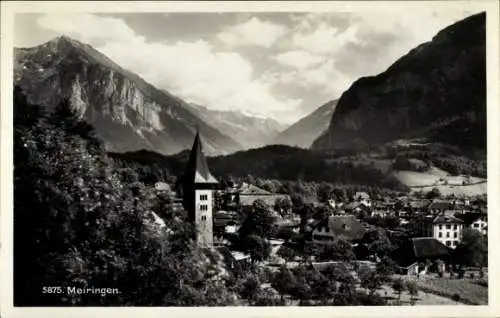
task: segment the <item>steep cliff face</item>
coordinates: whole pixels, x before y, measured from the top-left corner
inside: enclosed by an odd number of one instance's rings
[[[323,132],[327,130],[333,113],[335,111],[338,100],[333,100],[323,105],[310,114],[304,117],[283,131],[269,143],[278,145],[278,144],[294,146],[305,148],[309,148],[315,139],[317,139]]]
[[[191,147],[194,137],[197,124],[203,137],[205,151],[210,154],[223,154],[232,152],[242,148],[237,142],[221,133],[197,117],[187,109],[187,103],[172,95],[157,89],[143,80],[139,76],[124,69],[90,46],[66,37],[60,37],[36,47],[15,49],[14,79],[15,84],[20,86],[31,102],[48,107],[54,106],[63,98],[68,98],[89,123],[93,124],[97,133],[105,142],[109,150],[118,152],[148,149],[167,154],[172,154]]]
[[[192,112],[197,116],[202,119],[210,125],[217,128],[226,134],[236,139],[245,148],[254,148],[265,145],[281,131],[286,127],[273,119],[269,118],[264,118],[247,115],[237,111],[228,111],[212,110],[199,105],[191,104]]]
[[[352,85],[340,98],[336,110],[331,119],[329,129],[313,143],[312,149],[334,149],[362,147],[379,144],[401,138],[425,138],[429,140],[485,149],[486,145],[486,84],[485,23],[486,15],[482,13],[469,17],[450,26],[441,31],[430,41],[419,46],[411,51],[378,76],[361,78]]]

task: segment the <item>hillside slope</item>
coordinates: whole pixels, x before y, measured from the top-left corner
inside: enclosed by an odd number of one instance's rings
[[[308,115],[304,117],[283,131],[270,142],[270,144],[280,144],[300,147],[303,148],[309,148],[315,139],[317,139],[328,127],[332,116],[335,110],[338,100],[333,100],[323,105]]]

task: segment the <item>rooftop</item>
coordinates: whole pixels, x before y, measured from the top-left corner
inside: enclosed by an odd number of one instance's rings
[[[323,229],[335,235],[344,237],[347,239],[357,240],[362,238],[365,231],[362,225],[356,217],[352,215],[333,215],[321,221],[312,227],[319,230]]]
[[[197,132],[194,140],[193,145],[186,168],[184,173],[183,180],[186,182],[192,182],[198,184],[217,184],[218,182],[212,174],[210,173],[205,155],[203,154],[202,144],[199,132]]]
[[[433,219],[433,223],[464,223],[462,220],[454,216],[448,215],[438,215]]]
[[[418,237],[409,239],[402,244],[401,246],[391,253],[392,258],[401,266],[407,266],[412,264],[416,261],[423,261],[427,259],[431,260],[434,259],[443,259],[450,256],[450,249],[435,238],[427,237]]]

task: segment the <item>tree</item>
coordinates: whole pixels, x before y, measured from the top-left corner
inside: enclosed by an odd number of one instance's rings
[[[393,164],[393,169],[398,170],[415,170],[414,166],[412,164],[407,157],[400,155],[398,155],[395,160]]]
[[[468,266],[473,266],[482,268],[488,266],[488,245],[487,238],[479,232],[475,230],[471,229],[465,229],[462,233],[462,240],[458,245],[454,252],[455,259],[457,263]]]
[[[285,260],[285,262],[287,262],[291,261],[295,258],[296,254],[295,250],[291,248],[285,246],[281,246],[277,253],[277,254]]]
[[[321,249],[319,255],[319,259],[327,261],[331,260],[336,261],[342,261],[347,262],[353,260],[355,257],[352,247],[350,243],[346,241],[341,239],[337,239],[336,241],[331,244],[324,245]]]
[[[336,286],[329,280],[323,275],[317,273],[313,278],[310,284],[313,293],[313,297],[319,300],[322,305],[328,305],[331,300],[336,294]]]
[[[281,295],[279,298],[277,294],[276,296],[276,291],[270,288],[266,288],[266,289],[261,290],[259,294],[257,296],[254,303],[257,306],[283,306],[286,304],[284,299]]]
[[[338,201],[342,201],[342,202],[346,201],[347,197],[346,196],[345,190],[337,188],[336,187],[333,191],[333,193]]]
[[[258,276],[254,274],[250,274],[250,275],[242,280],[239,284],[237,288],[241,297],[248,300],[251,304],[257,299],[260,289],[261,282]]]
[[[319,187],[318,189],[318,193],[317,195],[319,202],[326,203],[332,198],[333,189],[333,185],[329,183],[323,182],[322,182]]]
[[[270,255],[271,251],[271,247],[268,241],[257,235],[250,235],[245,238],[243,242],[243,246],[244,250],[248,252],[253,263],[259,262],[267,259]]]
[[[405,290],[405,286],[402,280],[400,279],[395,279],[392,284],[392,288],[398,295],[398,299],[401,299],[401,296],[404,290]]]
[[[390,217],[386,217],[384,220],[387,228],[393,229],[399,226],[400,225],[400,221],[399,217],[395,216],[388,216]]]
[[[278,193],[280,185],[276,182],[272,180],[266,180],[259,186],[263,189],[268,191],[272,193]]]
[[[312,290],[309,284],[302,279],[303,280],[299,280],[291,292],[292,297],[293,297],[302,301],[306,301],[312,298],[311,297]]]
[[[292,203],[289,199],[285,198],[277,198],[275,202],[275,207],[274,205],[275,210],[279,212],[281,216],[284,216],[288,214],[288,212],[292,207]]]
[[[418,289],[416,283],[412,281],[407,281],[405,287],[408,292],[410,296],[410,300],[412,305],[414,305],[417,297],[418,297]]]
[[[259,236],[267,238],[271,237],[275,231],[275,218],[272,214],[270,209],[265,202],[260,199],[258,199],[253,202],[252,208],[253,210],[251,218],[254,222],[255,226],[253,233]]]
[[[377,274],[376,271],[366,268],[364,270],[358,273],[360,280],[361,286],[369,291],[369,295],[374,295],[375,292],[382,286],[383,282],[380,275]]]
[[[456,293],[452,295],[452,300],[456,302],[457,305],[459,301],[460,303],[461,298],[460,294]]]
[[[316,220],[323,220],[327,218],[332,215],[332,209],[327,205],[323,205],[319,207],[318,207],[313,215],[313,218]]]
[[[297,214],[300,214],[300,210],[303,208],[304,202],[304,198],[299,194],[295,194],[295,193],[291,195],[292,209],[293,212]]]
[[[426,194],[426,198],[431,200],[436,198],[440,198],[441,197],[441,193],[439,189],[438,188],[434,188]]]
[[[281,266],[279,272],[274,275],[272,279],[271,284],[281,295],[283,300],[284,294],[292,294],[294,289],[297,284],[296,278],[292,272],[285,266]]]
[[[16,112],[31,109],[24,97],[16,90],[15,102],[14,165],[14,261],[16,269],[14,276],[14,303],[19,306],[62,305],[112,306],[177,305],[207,305],[236,304],[238,299],[223,286],[227,280],[217,257],[209,257],[194,246],[189,235],[183,236],[183,224],[189,224],[186,219],[172,225],[173,234],[159,229],[148,222],[152,205],[151,196],[141,183],[120,172],[109,158],[91,138],[92,132],[64,107],[53,107],[57,113],[48,115],[38,111],[36,105],[27,115]],[[99,295],[85,294],[66,298],[59,295],[41,294],[42,286],[49,286],[57,281],[63,287],[105,286],[118,289],[120,293],[103,297]],[[182,239],[182,249],[179,243]]]
[[[368,249],[372,255],[374,254],[380,257],[384,257],[388,255],[388,253],[392,250],[392,246],[391,242],[383,229],[378,228],[378,229],[373,230],[366,233],[365,234],[362,239],[363,243],[367,244]]]
[[[264,238],[268,238],[275,234],[276,231],[275,222],[276,221],[270,209],[264,201],[260,199],[258,199],[253,202],[251,209],[248,213],[249,214],[241,226],[239,230],[239,236],[242,241],[249,235],[256,235]]]
[[[381,262],[376,265],[376,274],[381,281],[383,282],[387,282],[389,281],[391,276],[397,272],[397,266],[395,262],[390,258],[386,257],[381,260]]]
[[[303,233],[306,231],[306,227],[308,223],[309,220],[313,214],[313,209],[311,205],[309,204],[305,204],[300,211],[300,232]]]

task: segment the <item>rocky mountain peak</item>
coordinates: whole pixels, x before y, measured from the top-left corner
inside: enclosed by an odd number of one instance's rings
[[[109,150],[118,152],[144,149],[170,154],[187,149],[191,146],[198,124],[208,154],[219,154],[232,152],[242,148],[237,142],[217,130],[189,111],[186,102],[176,96],[160,91],[139,76],[121,67],[102,53],[88,45],[66,36],[61,36],[41,45],[31,48],[15,49],[14,79],[16,85],[20,86],[31,102],[48,107],[56,105],[64,98],[69,99],[72,105],[84,116],[87,121],[95,126],[97,134],[106,142]]]
[[[376,76],[360,78],[346,91],[342,94],[327,131],[312,144],[315,149],[364,148],[400,139],[425,138],[430,140],[472,147],[485,148],[486,142],[486,93],[485,14],[481,13],[462,20],[442,30],[429,42],[420,45],[398,60],[384,72]]]

